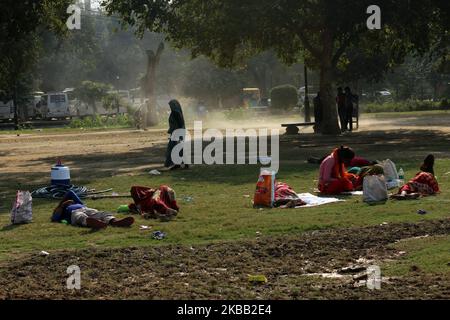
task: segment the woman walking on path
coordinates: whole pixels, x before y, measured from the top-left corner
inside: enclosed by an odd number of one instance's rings
[[[185,122],[181,106],[179,102],[174,99],[169,102],[169,104],[171,111],[169,118],[169,127],[168,132],[171,136],[169,137],[169,141],[166,154],[165,167],[172,169],[170,170],[181,168],[180,164],[174,164],[172,157],[172,151],[175,146],[179,143],[183,141],[184,136],[178,140],[172,141],[172,133],[176,130],[181,129],[185,129]],[[180,156],[182,157],[184,153],[180,152]]]

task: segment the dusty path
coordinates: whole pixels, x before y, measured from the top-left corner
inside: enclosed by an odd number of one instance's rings
[[[342,267],[359,267],[364,270],[369,264],[378,264],[387,259],[401,259],[402,253],[387,245],[402,239],[428,235],[450,235],[450,219],[437,221],[424,221],[416,224],[402,223],[362,228],[316,231],[298,236],[262,238],[251,241],[244,241],[188,247],[184,246],[163,246],[147,248],[130,248],[103,250],[85,250],[54,253],[48,256],[35,256],[4,263],[0,268],[0,298],[5,299],[161,299],[303,299],[310,298],[333,299],[450,299],[450,273],[435,275],[424,273],[419,270],[407,277],[382,278],[381,290],[370,290],[355,277],[355,271],[335,279],[323,278],[313,275],[319,273],[343,272]],[[73,292],[66,289],[66,268],[70,265],[79,265],[82,274],[81,290]],[[266,284],[250,285],[247,278],[247,274],[264,274],[269,279]]]
[[[167,141],[167,135],[164,129],[151,129],[147,131],[129,130],[118,130],[95,132],[76,132],[56,134],[40,134],[38,133],[17,135],[0,135],[0,156],[1,162],[0,173],[13,173],[22,174],[39,172],[47,175],[51,165],[60,157],[76,171],[80,170],[87,171],[98,167],[98,160],[101,159],[102,167],[118,168],[116,173],[133,171],[154,167],[161,164],[164,158],[164,148]],[[363,115],[361,121],[360,130],[354,133],[359,133],[364,136],[374,130],[381,132],[386,131],[408,130],[412,135],[416,134],[421,130],[439,132],[443,134],[450,133],[450,116],[427,116],[419,117],[407,116],[403,118],[381,119]],[[258,121],[253,122],[212,122],[209,126],[219,128],[232,127],[237,128],[241,127],[246,128],[264,127],[276,129],[280,129],[280,133],[285,133],[280,126],[281,121]],[[313,136],[313,140],[331,142],[334,138],[327,137]],[[313,132],[311,128],[307,128],[301,131],[307,133]],[[395,138],[395,136],[389,137],[386,132],[386,138]],[[352,141],[351,136],[347,140]],[[355,142],[359,142],[356,136]],[[130,160],[127,165],[127,158]],[[307,140],[311,140],[310,136]]]

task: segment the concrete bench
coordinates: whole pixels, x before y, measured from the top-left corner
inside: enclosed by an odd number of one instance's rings
[[[281,124],[282,127],[286,127],[286,133],[290,135],[298,134],[299,130],[298,126],[299,127],[303,127],[314,126],[315,124],[315,122],[303,122],[301,123],[297,123]]]

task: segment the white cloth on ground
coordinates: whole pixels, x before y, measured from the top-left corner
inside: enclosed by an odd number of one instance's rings
[[[345,200],[340,199],[331,197],[319,197],[314,195],[310,193],[299,193],[301,194],[297,194],[300,199],[306,203],[307,204],[302,206],[298,206],[295,208],[312,207],[322,205],[330,203],[345,201]]]

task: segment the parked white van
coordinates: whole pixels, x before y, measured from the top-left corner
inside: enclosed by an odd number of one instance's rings
[[[67,93],[61,92],[57,92],[53,93],[49,93],[42,95],[40,108],[41,108],[44,118],[48,119],[55,118],[60,119],[64,119],[71,116],[70,112],[70,108],[69,101]]]
[[[0,121],[9,121],[14,119],[14,105],[13,100],[5,101],[7,102],[3,101],[0,100]]]

